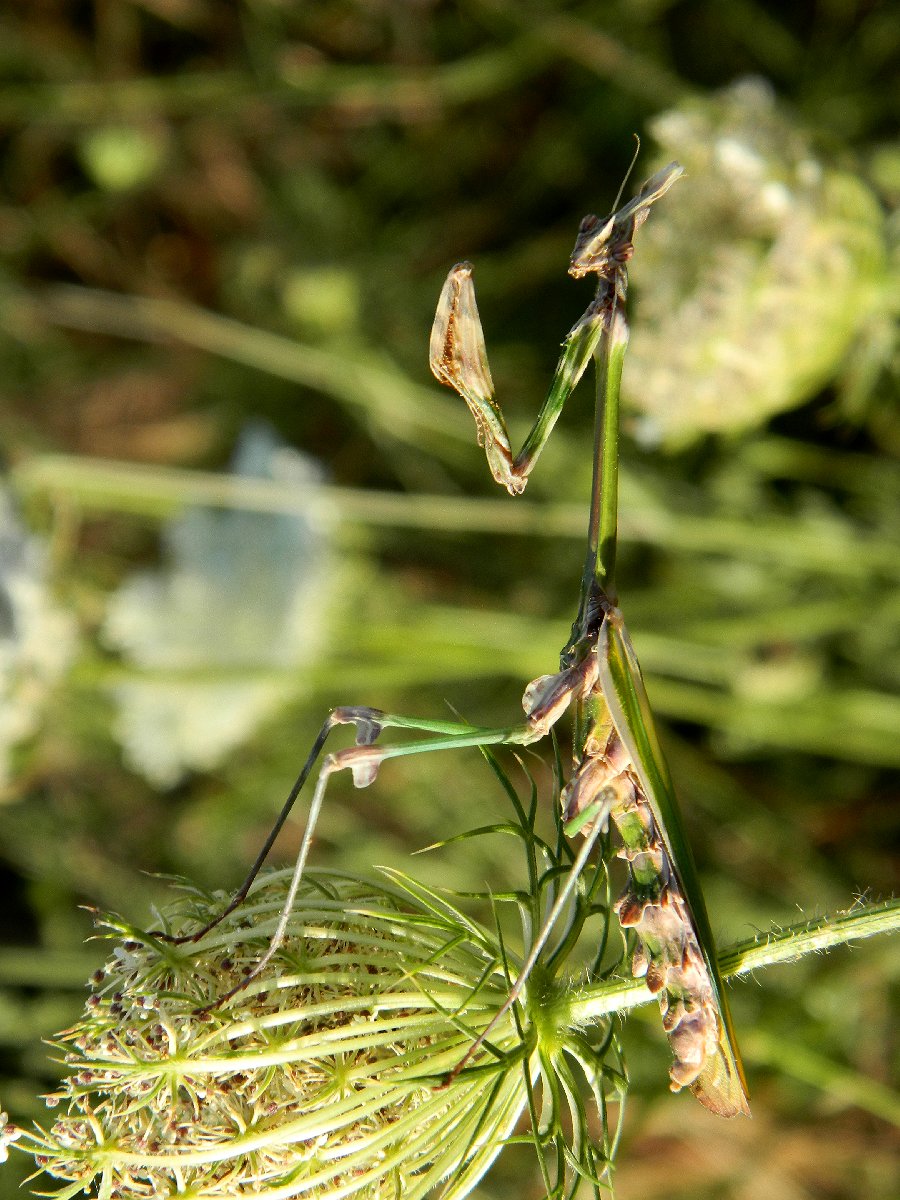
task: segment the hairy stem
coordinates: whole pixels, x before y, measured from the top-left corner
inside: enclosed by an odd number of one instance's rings
[[[723,977],[728,978],[744,975],[756,970],[792,961],[813,953],[820,953],[857,940],[900,930],[900,898],[893,898],[878,905],[858,905],[844,912],[828,915],[733,944],[719,952],[719,964]],[[587,1022],[617,1011],[624,1011],[656,1000],[643,981],[629,980],[611,980],[600,986],[588,987],[573,999],[570,1012],[573,1023]]]

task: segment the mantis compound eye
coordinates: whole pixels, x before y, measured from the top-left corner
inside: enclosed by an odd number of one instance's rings
[[[590,213],[582,221],[570,259],[569,274],[578,279],[590,273],[602,274],[608,267],[610,259],[610,239],[615,227],[615,215],[601,218]]]

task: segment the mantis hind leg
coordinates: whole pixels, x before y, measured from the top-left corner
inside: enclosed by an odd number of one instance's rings
[[[294,871],[276,928],[264,953],[241,983],[198,1011],[208,1011],[226,1002],[260,976],[282,944],[306,865],[330,776],[340,770],[350,769],[356,787],[366,787],[374,781],[381,763],[386,759],[438,750],[501,744],[520,745],[535,739],[534,729],[528,723],[506,728],[478,728],[458,722],[426,721],[389,714],[370,708],[355,707],[334,709],[322,727],[275,823],[247,878],[224,911],[201,929],[184,937],[168,940],[180,943],[198,941],[245,899],[264,861],[320,754],[331,729],[337,724],[356,724],[356,745],[327,755],[321,763]],[[436,735],[424,740],[378,747],[374,742],[385,727],[403,728]]]
[[[328,715],[312,745],[306,760],[285,801],[257,857],[243,882],[227,905],[212,921],[190,934],[174,937],[162,931],[152,931],[154,936],[176,945],[199,941],[242,904],[250,890],[294,806],[299,795],[323,749],[329,735],[336,726],[353,723],[357,725],[357,745],[370,745],[382,730],[378,719],[382,714],[374,708],[360,707],[337,707]]]
[[[431,750],[497,744],[527,744],[544,736],[570,703],[592,685],[594,677],[591,660],[582,663],[553,675],[543,676],[529,684],[523,699],[527,723],[505,728],[480,728],[458,721],[436,721],[390,714],[368,706],[344,706],[335,708],[325,720],[275,822],[247,876],[228,904],[217,917],[191,934],[174,937],[162,931],[152,931],[155,936],[174,944],[196,943],[241,905],[246,898],[324,747],[330,732],[338,725],[356,725],[356,746],[325,759],[316,787],[298,859],[298,867],[302,873],[321,806],[320,782],[333,769],[350,768],[356,787],[366,787],[374,780],[381,762],[386,758],[421,753]],[[432,739],[373,749],[374,743],[386,727],[434,734]],[[298,874],[279,924],[278,941],[282,939],[289,909],[294,900],[300,878]]]

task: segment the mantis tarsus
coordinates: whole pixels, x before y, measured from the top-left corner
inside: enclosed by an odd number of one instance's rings
[[[598,398],[591,511],[579,609],[557,672],[531,681],[524,694],[525,721],[505,728],[480,728],[457,722],[419,720],[366,707],[340,707],[330,713],[249,876],[225,912],[241,904],[335,725],[356,726],[356,746],[325,755],[321,762],[305,830],[283,913],[267,950],[241,988],[265,968],[281,942],[307,859],[329,777],[337,771],[350,768],[356,787],[369,786],[386,759],[441,749],[495,745],[523,745],[542,739],[570,706],[574,715],[573,772],[562,794],[567,833],[594,834],[612,820],[619,832],[628,866],[628,885],[616,908],[623,927],[634,928],[639,945],[631,968],[659,998],[664,1027],[675,1057],[670,1073],[672,1090],[688,1086],[709,1110],[726,1117],[749,1112],[747,1092],[705,905],[633,647],[615,600],[613,580],[616,541],[619,384],[629,335],[626,316],[627,264],[633,254],[633,237],[654,204],[683,173],[673,162],[647,180],[633,199],[606,218],[584,218],[568,266],[571,276],[597,275],[596,296],[566,337],[549,393],[520,452],[514,456],[502,411],[495,399],[469,263],[460,263],[450,271],[440,297],[430,340],[430,367],[437,378],[461,394],[473,414],[493,477],[513,494],[521,493],[566,401],[593,357],[598,367]],[[430,735],[413,743],[390,745],[375,744],[386,727]],[[561,902],[560,897],[519,976],[509,1003],[518,995]],[[574,866],[580,867],[590,847],[585,845]],[[199,940],[220,918],[192,936]]]

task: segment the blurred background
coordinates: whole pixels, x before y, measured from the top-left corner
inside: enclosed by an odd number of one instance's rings
[[[495,383],[518,446],[541,402],[562,340],[592,294],[564,273],[581,216],[609,211],[640,135],[641,156],[627,191],[672,157],[688,170],[640,232],[633,266],[619,577],[621,599],[659,718],[721,944],[891,891],[900,741],[897,362],[897,9],[876,0],[618,0],[552,4],[521,0],[244,0],[9,0],[0,16],[0,432],[3,450],[0,527],[0,1102],[16,1121],[40,1119],[57,1070],[42,1040],[80,1013],[87,976],[104,958],[82,904],[115,910],[140,923],[169,894],[166,871],[226,889],[242,880],[330,705],[356,702],[439,719],[453,709],[477,724],[509,724],[528,678],[552,670],[575,613],[589,490],[592,387],[574,395],[524,497],[513,501],[493,485],[463,404],[429,377],[426,340],[448,266],[472,258]],[[754,1120],[726,1124],[665,1087],[669,1055],[654,1012],[631,1020],[625,1034],[633,1083],[616,1178],[618,1197],[886,1198],[896,1196],[896,952],[878,940],[738,983],[730,991],[752,1091]],[[355,870],[386,862],[456,889],[520,883],[519,863],[490,838],[411,861],[412,850],[507,814],[504,796],[476,751],[392,763],[367,792],[337,778],[320,825],[315,860]],[[543,1194],[529,1149],[505,1154],[477,1194],[498,1199]],[[16,1195],[27,1163],[16,1155],[0,1174],[0,1197]],[[300,818],[282,834],[274,861],[289,862],[300,838]]]

